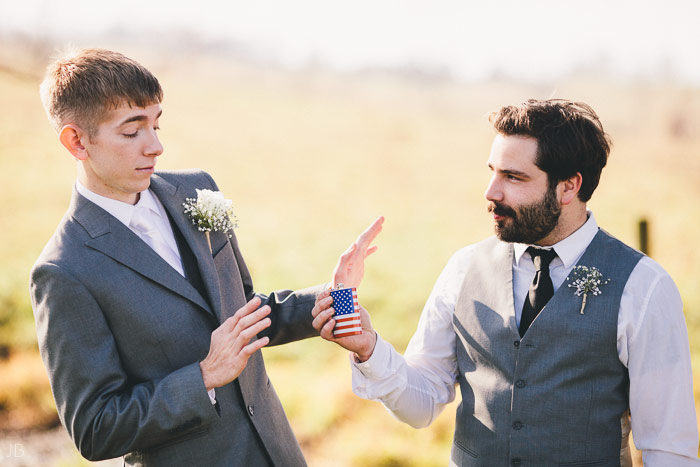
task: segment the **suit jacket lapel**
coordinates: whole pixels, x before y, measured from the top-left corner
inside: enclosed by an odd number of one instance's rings
[[[131,269],[191,301],[211,313],[211,308],[191,284],[127,227],[107,212],[95,204],[83,197],[74,190],[69,213],[84,227],[92,238],[85,243],[88,247],[99,251]]]
[[[195,196],[194,189],[188,190],[182,185],[176,186],[155,173],[151,179],[151,188],[170,215],[190,247],[196,259],[203,282],[209,297],[209,301],[217,318],[221,321],[221,305],[218,273],[204,233],[198,230],[184,212],[183,204],[186,198]]]

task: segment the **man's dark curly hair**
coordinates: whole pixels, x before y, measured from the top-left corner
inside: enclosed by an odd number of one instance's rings
[[[553,187],[560,181],[570,178],[578,172],[582,175],[582,185],[578,194],[579,200],[587,202],[598,185],[602,169],[606,165],[611,143],[609,136],[605,133],[598,117],[591,107],[583,103],[560,99],[538,100],[531,99],[519,105],[503,107],[489,116],[489,121],[500,134],[505,135],[529,136],[537,140],[538,148],[535,164],[548,175],[549,186]]]

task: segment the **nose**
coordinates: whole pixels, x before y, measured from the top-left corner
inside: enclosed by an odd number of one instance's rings
[[[151,157],[155,157],[160,156],[163,152],[163,147],[159,140],[156,131],[151,131],[151,137],[144,151],[145,155]]]
[[[488,185],[484,194],[485,198],[489,201],[503,201],[503,194],[501,189],[497,180],[496,174],[494,174],[491,179]]]

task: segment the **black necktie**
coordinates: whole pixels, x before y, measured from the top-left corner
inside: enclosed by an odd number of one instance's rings
[[[530,255],[533,261],[536,272],[530,287],[524,304],[520,322],[519,331],[520,336],[523,336],[537,315],[552,297],[554,293],[552,281],[549,272],[549,266],[552,260],[557,256],[553,249],[549,250],[531,247],[528,247],[527,251]]]

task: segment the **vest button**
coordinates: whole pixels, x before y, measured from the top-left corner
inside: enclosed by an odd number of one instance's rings
[[[514,341],[514,344],[515,348],[519,348],[520,344],[520,341]]]
[[[522,422],[518,421],[517,421],[512,424],[513,429],[518,430],[522,429],[524,425]]]
[[[254,407],[253,405],[249,405],[247,408],[248,412],[251,417],[254,415]]]
[[[515,384],[517,388],[523,388],[527,385],[525,381],[526,380],[521,379],[517,381],[516,382]]]
[[[521,466],[522,462],[521,459],[517,458],[513,458],[510,463],[512,467],[517,467]]]

